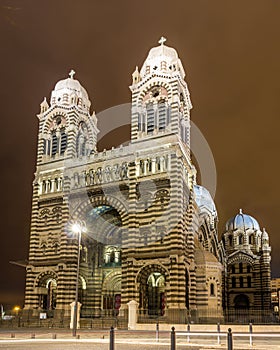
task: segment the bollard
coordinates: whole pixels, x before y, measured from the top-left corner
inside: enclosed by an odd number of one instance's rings
[[[76,335],[76,339],[80,339],[80,335],[78,335],[80,334]]]
[[[35,334],[33,332],[31,335],[31,339],[35,339]]]
[[[156,326],[156,342],[160,341],[159,340],[159,324],[157,321]]]
[[[56,339],[57,337],[57,335],[56,334],[52,334],[52,339]]]
[[[171,330],[171,350],[176,350],[176,340],[175,327],[172,327]]]
[[[11,333],[11,338],[15,338],[15,333]]]
[[[220,345],[221,344],[220,335],[220,323],[217,323],[217,334],[218,332],[217,337],[217,344]]]
[[[227,350],[233,350],[233,343],[232,332],[231,328],[228,329],[227,342]]]
[[[110,330],[110,339],[109,346],[109,350],[114,350],[114,327],[112,326]]]
[[[190,333],[190,324],[188,324],[187,327],[187,332]],[[188,344],[190,341],[190,336],[188,333],[187,340]]]
[[[250,342],[250,346],[253,346],[253,330],[252,323],[249,323],[249,334],[250,332],[249,338]]]

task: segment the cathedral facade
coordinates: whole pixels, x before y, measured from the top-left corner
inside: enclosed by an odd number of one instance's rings
[[[190,113],[192,106],[183,66],[175,49],[166,46],[162,37],[158,46],[151,49],[141,69],[136,68],[132,76],[131,140],[128,145],[97,152],[98,122],[87,93],[71,71],[68,78],[60,81],[56,84],[49,103],[45,99],[40,105],[37,162],[33,191],[30,245],[26,282],[25,311],[35,316],[45,309],[51,317],[69,317],[70,306],[75,297],[77,258],[80,253],[79,284],[79,300],[82,305],[81,318],[100,318],[112,315],[125,319],[128,302],[134,300],[138,303],[139,315],[144,321],[155,316],[167,321],[177,322],[202,321],[206,319],[223,319],[227,309],[270,309],[270,250],[267,232],[261,231],[256,219],[242,213],[229,220],[221,241],[218,237],[216,208],[210,193],[196,182],[196,169],[192,162],[190,146]],[[82,220],[87,230],[82,234],[80,246],[71,226],[77,220]]]

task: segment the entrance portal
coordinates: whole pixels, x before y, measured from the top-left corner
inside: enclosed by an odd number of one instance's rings
[[[165,312],[166,304],[166,278],[164,269],[160,266],[153,265],[145,268],[141,272],[137,278],[140,284],[139,287],[139,308],[140,314],[144,315],[155,316],[164,316]]]

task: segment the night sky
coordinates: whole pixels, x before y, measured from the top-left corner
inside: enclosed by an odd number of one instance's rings
[[[184,66],[193,106],[191,118],[202,132],[211,148],[217,168],[217,190],[215,200],[219,215],[219,231],[221,236],[226,220],[236,214],[239,208],[255,217],[270,235],[272,248],[272,276],[280,276],[280,269],[279,208],[280,187],[278,183],[279,173],[279,139],[280,115],[279,111],[280,49],[279,45],[280,29],[280,2],[276,0],[242,0],[228,1],[220,0],[142,1],[54,0],[0,0],[0,16],[1,60],[0,73],[1,95],[1,129],[0,146],[1,168],[1,255],[0,304],[23,305],[25,270],[8,262],[27,259],[32,187],[35,165],[39,106],[45,95],[49,99],[51,91],[58,80],[66,78],[72,67],[77,72],[75,76],[88,91],[94,111],[100,112],[110,107],[130,102],[131,75],[136,65],[141,66],[150,48],[156,45],[162,35],[168,38],[166,45],[176,48]],[[129,139],[128,127],[101,141],[100,150]]]

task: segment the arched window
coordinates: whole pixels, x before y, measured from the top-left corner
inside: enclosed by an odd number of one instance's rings
[[[167,124],[167,120],[168,108],[166,104],[165,100],[160,100],[158,104],[158,128],[161,132],[161,130],[165,130]]]
[[[147,93],[144,98],[143,111],[142,115],[138,114],[138,131],[145,131],[148,135],[152,134],[156,130],[160,131],[164,131],[170,122],[170,111],[166,97],[167,97],[167,93],[166,89],[162,87],[156,86]]]
[[[142,127],[142,117],[141,113],[138,113],[138,131],[144,131],[144,129]]]
[[[233,246],[233,239],[232,235],[230,235],[228,236],[229,244],[230,247]]]
[[[239,245],[243,244],[243,237],[244,236],[240,235],[238,237],[238,243]]]
[[[235,265],[232,265],[231,270],[232,273],[235,274]]]
[[[77,137],[76,148],[77,153],[78,157],[87,155],[89,151],[88,138],[89,140],[88,130],[86,125],[85,122],[81,121],[79,125],[79,129]]]
[[[62,156],[65,152],[67,145],[67,136],[65,132],[65,129],[62,129],[61,132],[61,136],[60,140],[61,142],[60,149],[60,153]]]
[[[254,237],[252,233],[249,237],[249,244],[254,244]]]
[[[53,133],[52,131],[52,140],[51,155],[54,156],[55,156],[56,152],[57,154],[58,145],[58,141],[55,130]]]
[[[243,288],[244,284],[243,282],[243,278],[242,275],[239,279],[239,284],[240,288]]]
[[[161,170],[161,162],[160,157],[156,157],[156,170],[159,171]]]
[[[145,164],[143,160],[140,160],[139,165],[140,170],[140,174],[144,174],[145,172]]]
[[[239,273],[243,273],[243,265],[241,261],[239,264]]]
[[[234,277],[232,277],[232,288],[236,288],[236,278]]]
[[[50,147],[51,141],[48,139],[44,139],[43,152],[43,154],[48,155],[50,155]]]
[[[147,164],[146,162],[147,168],[147,172],[151,172],[152,170],[152,160],[151,159],[147,159]]]
[[[211,283],[210,286],[210,296],[215,296],[215,287],[214,283]]]
[[[44,148],[43,153],[46,155],[52,156],[53,157],[57,155],[62,155],[65,153],[67,146],[67,135],[65,129],[66,122],[64,117],[60,116],[57,116],[52,120],[49,131],[49,135],[44,140]]]
[[[152,103],[148,103],[146,108],[147,118],[147,134],[152,134],[155,128],[155,113],[154,108]]]

